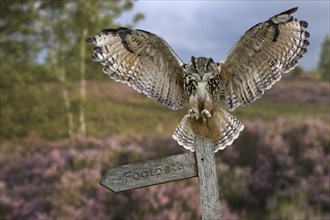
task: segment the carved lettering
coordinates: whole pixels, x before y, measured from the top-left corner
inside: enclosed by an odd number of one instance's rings
[[[127,183],[127,180],[130,176],[131,178],[131,172],[125,172],[124,175],[126,178],[125,179]]]
[[[170,171],[170,167],[169,166],[165,166],[164,171],[165,173],[169,173]]]
[[[184,168],[183,164],[181,163],[176,163],[178,164],[178,168],[179,170],[183,170]]]
[[[173,163],[168,163],[162,166],[160,166],[152,168],[153,167],[144,168],[143,170],[139,170],[126,172],[123,174],[125,178],[125,181],[137,180],[149,178],[156,176],[157,178],[162,175],[170,174],[172,172],[183,172],[184,168],[184,167],[183,163],[179,162],[171,162]]]
[[[140,175],[138,173],[134,173],[133,176],[134,179],[139,179]]]
[[[172,169],[175,171],[177,171],[176,164],[174,163],[170,164],[172,165]]]
[[[146,172],[145,170],[143,171],[141,176],[144,177],[148,176],[147,170]]]
[[[158,168],[157,167],[156,172],[157,178],[160,174],[161,176],[162,170],[163,169]]]

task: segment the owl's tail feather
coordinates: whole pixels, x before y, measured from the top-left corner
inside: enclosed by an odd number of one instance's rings
[[[188,114],[187,116],[186,114],[182,120],[175,130],[172,136],[173,139],[177,141],[178,144],[189,150],[193,152],[195,147],[194,146],[194,140],[196,135],[195,134],[192,129],[191,124],[193,119],[189,118]]]
[[[172,136],[178,143],[178,144],[191,151],[195,151],[195,146],[194,141],[196,136],[200,136],[214,141],[215,151],[222,150],[228,145],[231,145],[235,139],[239,136],[239,133],[243,130],[244,126],[242,123],[230,114],[223,110],[219,108],[215,108],[212,113],[212,117],[208,119],[204,122],[202,119],[198,120],[191,118],[187,115],[183,118]]]

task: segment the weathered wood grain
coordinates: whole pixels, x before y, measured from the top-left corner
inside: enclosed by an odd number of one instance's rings
[[[221,218],[220,204],[218,183],[216,169],[216,165],[214,149],[214,144],[210,141],[207,140],[200,137],[196,137],[195,142],[196,146],[196,156],[198,171],[199,182],[200,188],[200,196],[202,216],[202,220],[210,220],[208,219],[216,220],[220,220]]]
[[[196,158],[194,153],[185,153],[182,154],[170,156],[155,160],[151,160],[143,162],[133,164],[129,164],[114,168],[108,170],[102,179],[100,184],[114,192],[119,192],[148,186],[172,181],[185,179],[197,176]]]

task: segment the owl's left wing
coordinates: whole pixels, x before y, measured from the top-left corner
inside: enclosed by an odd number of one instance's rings
[[[264,91],[268,89],[281,78],[281,74],[290,71],[296,66],[298,62],[307,51],[309,34],[306,30],[308,23],[305,21],[299,20],[291,16],[292,13],[296,12],[298,8],[293,8],[283,12],[272,17],[268,20],[254,26],[247,31],[220,64],[220,72],[219,76],[224,86],[221,97],[225,102],[231,112],[239,105],[243,106],[255,101],[263,95]]]
[[[121,27],[117,29],[107,29],[97,36],[86,39],[86,43],[94,43],[96,46],[93,53],[92,60],[100,62],[104,66],[103,71],[113,79],[120,82],[125,83],[132,87],[139,92],[143,93],[170,108],[175,110],[183,107],[186,101],[183,86],[183,73],[184,75],[183,63],[165,41],[156,35],[142,30],[133,30]]]

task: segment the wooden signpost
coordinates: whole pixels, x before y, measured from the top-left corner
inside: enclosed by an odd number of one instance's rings
[[[221,218],[219,192],[213,143],[198,136],[195,140],[196,153],[187,153],[170,156],[155,160],[151,160],[139,163],[129,164],[110,169],[103,177],[100,184],[114,192],[119,192],[163,183],[190,178],[198,176],[200,185],[200,196],[202,216],[202,220],[211,219],[220,220]]]

